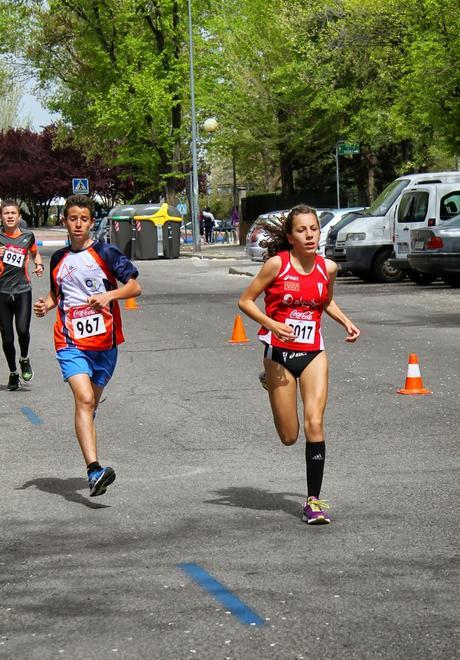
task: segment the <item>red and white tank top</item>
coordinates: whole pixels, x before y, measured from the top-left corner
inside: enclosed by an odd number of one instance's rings
[[[138,272],[134,265],[114,246],[96,241],[89,247],[80,251],[73,251],[68,247],[60,249],[52,255],[50,267],[50,288],[58,300],[56,320],[54,327],[55,350],[60,350],[74,346],[81,350],[98,351],[111,349],[124,341],[120,311],[117,300],[113,300],[100,311],[95,311],[86,303],[90,296],[103,293],[117,288],[117,279],[124,284],[130,279],[138,277]]]
[[[260,340],[270,345],[289,350],[306,351],[315,351],[325,349],[320,328],[323,306],[328,302],[329,284],[329,279],[324,258],[316,254],[313,270],[308,275],[299,273],[292,265],[289,251],[284,251],[277,254],[281,259],[281,265],[279,273],[265,291],[265,312],[272,319],[292,327],[296,336],[295,340],[287,342],[280,341],[275,335],[263,327],[259,330],[258,335]]]

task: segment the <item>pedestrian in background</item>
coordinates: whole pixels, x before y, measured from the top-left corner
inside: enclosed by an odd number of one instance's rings
[[[14,329],[15,325],[20,351],[20,358],[19,363],[22,379],[28,383],[34,376],[29,356],[30,334],[30,327],[32,308],[31,284],[28,269],[30,254],[35,264],[34,274],[42,277],[44,269],[41,257],[38,251],[33,232],[20,228],[21,218],[19,205],[13,200],[5,200],[1,205],[2,232],[0,234],[0,327],[2,339],[2,345],[9,369],[8,390],[13,391],[19,389],[19,374],[17,368]]]
[[[232,210],[231,216],[231,220],[232,230],[234,235],[235,241],[239,238],[239,231],[240,217],[239,212],[237,206],[234,206]]]
[[[124,341],[118,300],[138,297],[142,291],[137,281],[138,270],[114,245],[92,240],[90,233],[94,224],[94,205],[91,199],[83,195],[74,195],[67,200],[63,210],[63,223],[68,232],[70,245],[55,252],[51,257],[50,270],[50,290],[45,298],[39,298],[34,305],[34,311],[37,317],[43,317],[54,307],[58,306],[54,328],[55,349],[64,381],[68,382],[75,400],[75,428],[77,437],[87,468],[90,496],[101,496],[115,479],[115,472],[112,467],[102,467],[99,463],[97,451],[96,430],[94,421],[96,410],[104,389],[113,375],[117,361],[118,345]],[[118,289],[117,280],[123,285]]]
[[[199,214],[199,231],[201,239],[200,238],[201,242],[204,240],[204,219],[202,210]]]
[[[213,232],[215,225],[215,218],[208,205],[202,212],[205,235],[205,241],[208,245],[213,242]]]
[[[303,423],[306,441],[305,451],[307,486],[307,495],[303,509],[303,520],[309,524],[330,523],[328,502],[319,499],[322,483],[326,451],[323,422],[328,390],[328,362],[324,347],[320,324],[323,310],[346,329],[346,341],[355,342],[361,332],[341,310],[335,302],[333,296],[337,267],[335,263],[316,254],[320,237],[320,226],[315,210],[305,205],[299,205],[291,210],[281,224],[268,220],[260,226],[271,236],[265,243],[269,257],[254,279],[241,296],[239,302],[240,309],[261,326],[258,336],[265,345],[264,356],[265,373],[261,375],[266,383],[275,425],[282,443],[288,446],[296,443],[299,432],[297,405],[297,380],[303,404]],[[265,312],[261,311],[254,301],[265,292]]]

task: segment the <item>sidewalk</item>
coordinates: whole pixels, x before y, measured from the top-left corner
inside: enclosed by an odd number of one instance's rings
[[[245,253],[245,246],[240,244],[219,242],[211,244],[202,244],[200,252],[194,252],[192,243],[181,244],[180,249],[180,257],[193,257],[201,259],[227,259],[240,260],[248,258]],[[62,227],[57,226],[55,227],[41,227],[32,229],[39,246],[50,246],[57,247],[67,245],[67,231]]]
[[[190,242],[186,244],[181,244],[180,251],[180,255],[183,256],[193,257],[203,259],[211,259],[215,258],[222,259],[247,259],[244,246],[242,245],[231,243],[232,244],[226,243],[202,244],[200,252],[193,252],[193,246]]]

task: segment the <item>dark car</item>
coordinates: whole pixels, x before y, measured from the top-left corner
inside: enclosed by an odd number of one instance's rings
[[[98,240],[103,243],[109,242],[109,230],[108,217],[104,216],[95,220],[93,227],[91,231],[91,236],[94,240]]]
[[[411,246],[408,258],[411,267],[422,273],[440,276],[446,283],[456,287],[460,286],[460,213],[450,220],[446,221],[440,226],[410,231],[410,242]]]
[[[339,246],[336,245],[338,233],[357,218],[366,215],[366,209],[356,210],[347,212],[338,223],[331,227],[326,238],[326,241],[324,249],[324,253],[325,257],[332,259],[338,263],[346,261],[345,247],[341,245]]]

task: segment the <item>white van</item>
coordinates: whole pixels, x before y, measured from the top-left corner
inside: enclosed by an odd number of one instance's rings
[[[337,236],[336,248],[345,250],[345,261],[342,265],[343,269],[347,270],[367,281],[374,280],[381,282],[398,282],[404,278],[405,273],[390,263],[393,251],[392,230],[392,221],[395,205],[404,189],[422,184],[437,183],[460,182],[460,172],[437,172],[435,173],[411,174],[400,177],[391,183],[379,196],[368,210],[365,217],[361,217],[345,227]]]
[[[410,248],[410,230],[436,226],[460,213],[460,176],[459,181],[455,183],[423,184],[405,189],[395,207],[393,218],[393,232],[394,256],[390,261],[391,265],[407,273],[410,279],[417,283],[425,284],[436,279],[435,275],[424,274],[412,269],[407,259]]]

